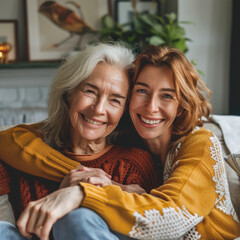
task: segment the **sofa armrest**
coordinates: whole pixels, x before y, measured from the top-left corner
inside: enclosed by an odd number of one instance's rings
[[[227,175],[229,186],[230,193],[232,201],[233,204],[238,216],[239,216],[240,219],[240,179],[237,173],[228,165],[226,161],[225,162],[225,167]],[[204,122],[204,127],[209,130],[213,132],[218,138],[221,144],[223,156],[224,157],[230,153],[224,141],[223,135],[221,130],[218,124],[211,122],[206,122],[205,124]]]
[[[0,196],[0,219],[1,221],[5,221],[9,222],[13,224],[15,224],[15,218],[14,216],[12,207],[9,201],[8,194],[5,194]]]

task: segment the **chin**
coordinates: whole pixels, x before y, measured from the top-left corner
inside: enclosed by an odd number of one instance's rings
[[[146,139],[153,139],[157,137],[159,137],[154,133],[150,133],[145,131],[143,132],[138,132],[138,134],[139,134],[141,138]]]

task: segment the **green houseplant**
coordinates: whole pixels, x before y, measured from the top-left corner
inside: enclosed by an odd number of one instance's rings
[[[150,45],[168,45],[180,49],[184,53],[188,52],[188,48],[185,42],[191,40],[186,37],[185,31],[178,21],[175,13],[167,14],[163,17],[159,16],[159,15],[147,12],[142,13],[138,12],[135,12],[130,22],[124,24],[120,24],[116,21],[109,15],[104,15],[101,20],[102,26],[101,30],[99,32],[99,39],[102,41],[116,40],[121,41],[136,47],[136,51],[141,51],[145,46]]]

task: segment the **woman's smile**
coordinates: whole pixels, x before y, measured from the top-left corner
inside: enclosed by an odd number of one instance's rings
[[[164,119],[148,118],[150,117],[143,116],[139,114],[137,114],[138,117],[141,124],[146,127],[153,128],[154,128],[160,125],[160,123],[164,121]]]
[[[86,124],[90,125],[88,126],[96,127],[100,127],[104,125],[105,123],[106,125],[106,122],[98,120],[93,118],[89,118],[84,115],[85,114],[80,114],[82,117],[86,122]]]

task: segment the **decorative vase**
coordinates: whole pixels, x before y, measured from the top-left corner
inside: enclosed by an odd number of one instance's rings
[[[12,48],[12,45],[6,41],[6,38],[1,38],[0,41],[0,64],[7,63],[8,63],[8,55]]]

